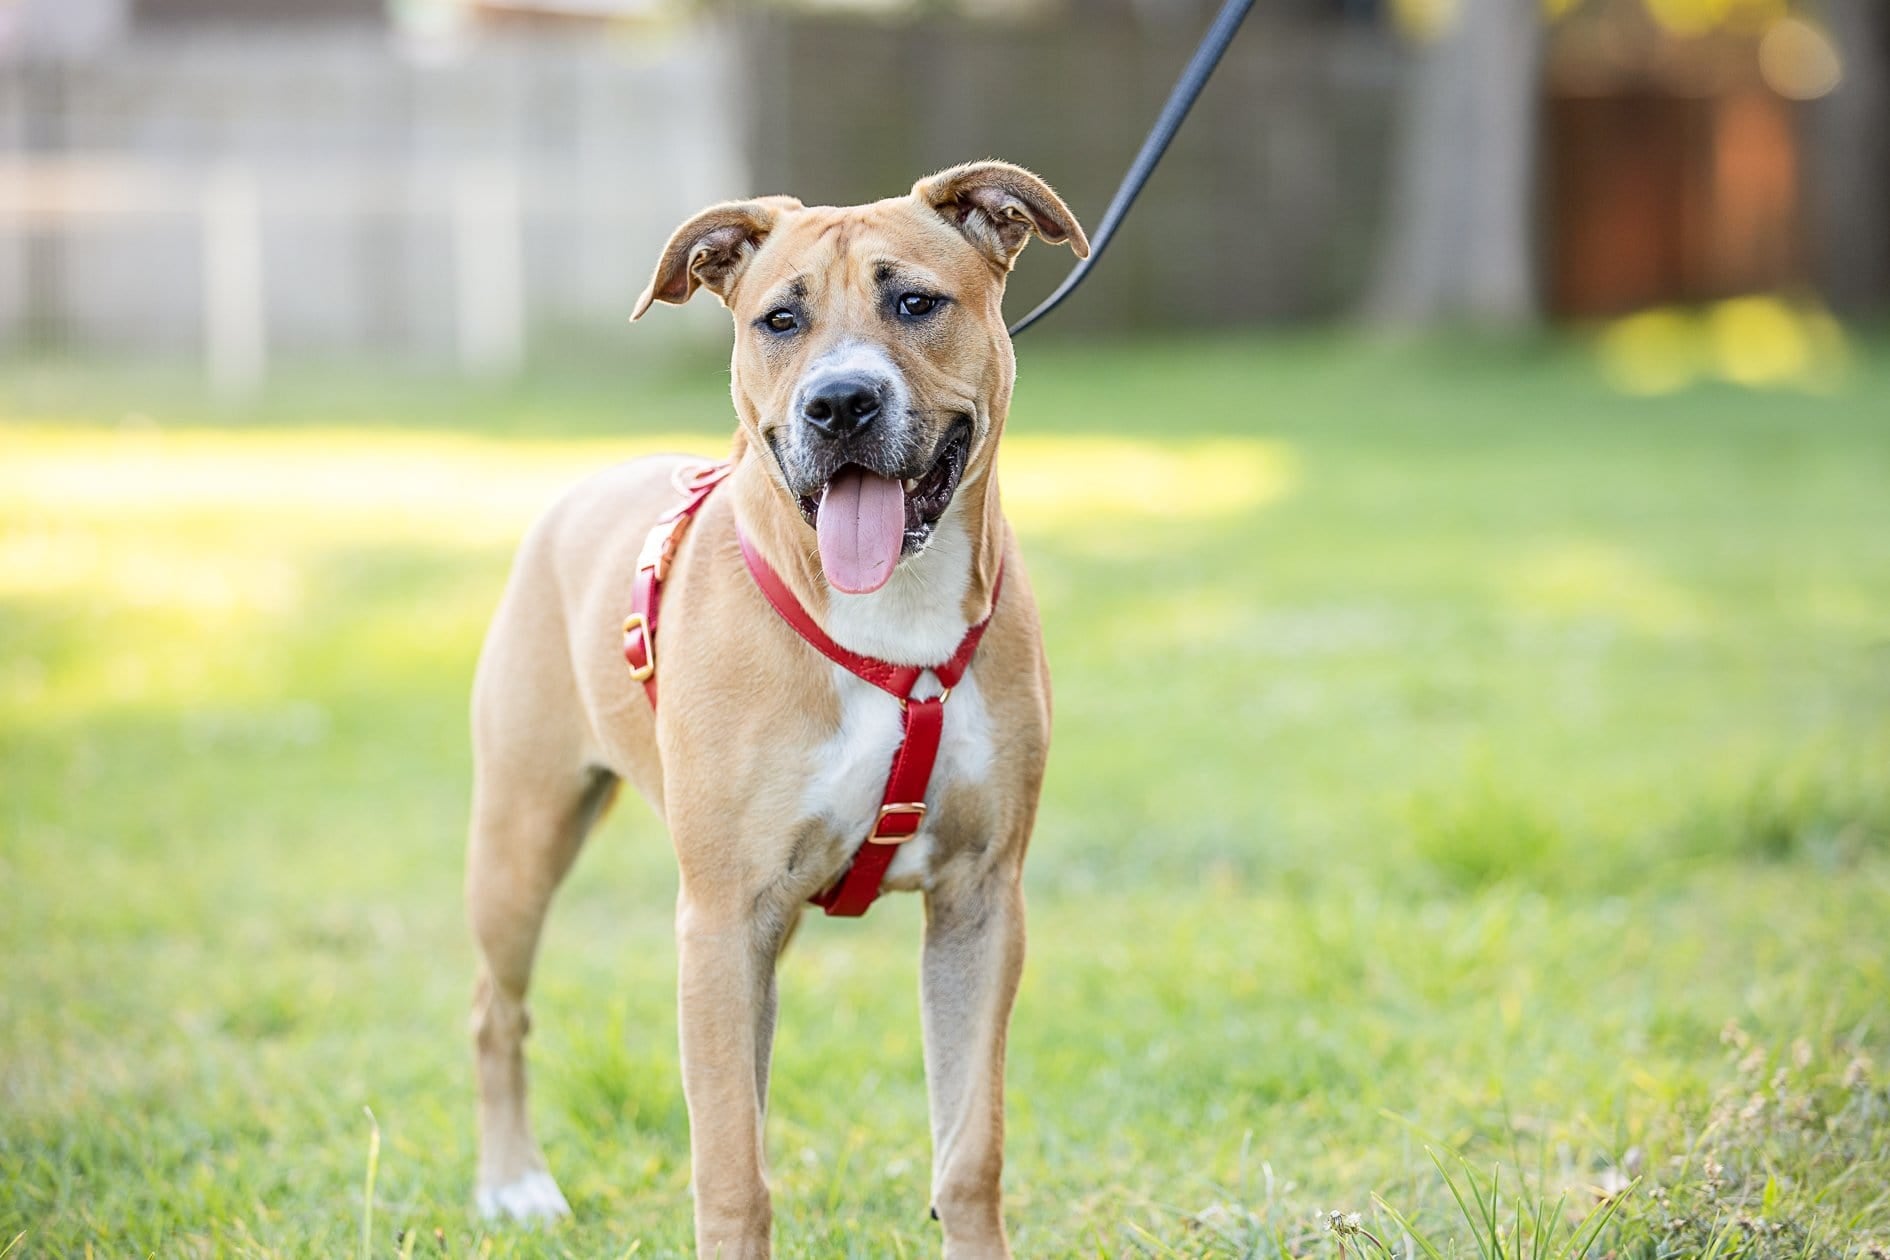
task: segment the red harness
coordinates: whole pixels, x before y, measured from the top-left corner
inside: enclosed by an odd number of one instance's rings
[[[878,816],[850,865],[833,885],[809,899],[831,916],[862,916],[879,895],[883,878],[900,844],[919,834],[927,808],[925,801],[941,740],[944,702],[965,673],[991,618],[969,627],[950,660],[930,668],[942,688],[938,695],[921,699],[911,695],[928,669],[896,664],[849,651],[830,639],[746,537],[737,532],[749,573],[773,608],[803,639],[830,660],[899,701],[902,714],[902,735],[892,760]],[[632,588],[632,611],[624,624],[624,654],[633,678],[643,683],[653,709],[657,699],[654,649],[662,587],[688,524],[733,467],[726,462],[702,468],[686,469],[676,479],[684,500],[661,517],[645,540]],[[992,596],[993,614],[1002,577],[1001,569]]]

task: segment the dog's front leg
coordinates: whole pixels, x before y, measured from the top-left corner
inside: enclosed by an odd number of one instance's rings
[[[690,1120],[697,1248],[703,1260],[763,1260],[770,1255],[771,1208],[766,1180],[764,1126],[768,1065],[774,1023],[775,961],[789,925],[758,920],[753,902],[745,898],[692,896],[686,885],[679,907],[677,929],[680,968],[679,1015],[683,1080]]]
[[[1025,952],[1024,904],[1018,868],[1002,863],[969,879],[944,881],[927,895],[922,974],[924,1038],[934,1144],[933,1208],[943,1228],[947,1260],[989,1260],[1011,1256],[1001,1215],[1004,1056],[1008,1023]]]

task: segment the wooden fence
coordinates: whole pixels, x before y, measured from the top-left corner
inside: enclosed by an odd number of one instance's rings
[[[1362,297],[1375,258],[1402,61],[1394,39],[1386,30],[1333,21],[1275,21],[1256,14],[1237,40],[1103,265],[1044,331],[1190,326],[1337,315]],[[1015,26],[943,21],[912,26],[796,17],[751,25],[744,30],[750,106],[749,162],[764,191],[789,191],[805,200],[844,203],[900,193],[925,172],[969,159],[994,156],[1022,163],[1048,178],[1087,225],[1095,225],[1199,34],[1193,27],[1158,33],[1116,25]],[[1012,309],[1020,313],[1049,290],[1072,261],[1066,250],[1027,249],[1012,285]]]

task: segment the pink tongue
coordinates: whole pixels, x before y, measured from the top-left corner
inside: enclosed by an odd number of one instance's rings
[[[817,537],[822,564],[829,582],[840,592],[862,594],[878,590],[888,581],[901,555],[905,523],[904,487],[898,482],[849,465],[830,481],[817,512]]]

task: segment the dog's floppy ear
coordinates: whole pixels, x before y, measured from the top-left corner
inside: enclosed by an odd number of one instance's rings
[[[705,286],[726,302],[735,280],[782,215],[802,208],[800,201],[790,197],[774,196],[722,203],[707,208],[679,227],[667,242],[650,283],[639,298],[630,318],[639,319],[656,300],[677,305],[686,302],[699,286]]]
[[[1008,270],[1032,233],[1051,244],[1068,243],[1079,258],[1088,256],[1089,248],[1085,233],[1070,210],[1044,181],[1027,170],[1008,163],[991,160],[956,166],[921,180],[912,188],[913,197],[945,218],[999,266]]]

